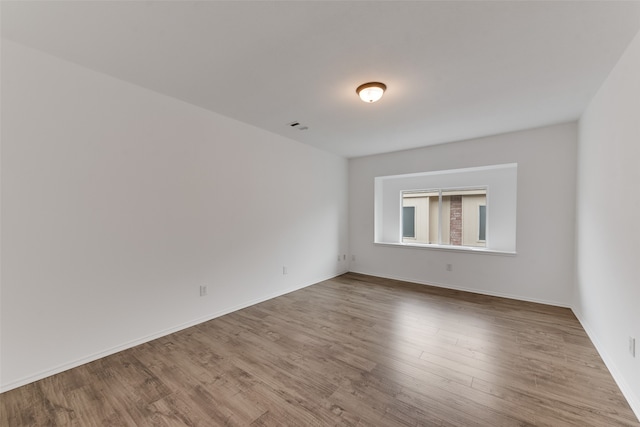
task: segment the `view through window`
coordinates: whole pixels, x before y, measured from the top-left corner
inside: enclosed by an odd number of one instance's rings
[[[440,189],[409,191],[402,191],[402,243],[435,244],[474,247],[485,247],[487,234],[487,190],[480,188],[465,188],[461,189]]]

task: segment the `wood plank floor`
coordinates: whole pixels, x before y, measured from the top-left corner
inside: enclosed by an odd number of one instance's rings
[[[571,311],[567,309],[424,286],[354,274],[347,274],[199,325],[5,393],[0,396],[0,425],[9,426],[314,426],[640,426],[595,349]]]

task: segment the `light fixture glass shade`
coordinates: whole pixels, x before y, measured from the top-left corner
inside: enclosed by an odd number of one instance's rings
[[[378,101],[383,95],[386,89],[386,85],[382,83],[376,82],[370,82],[359,86],[356,91],[361,99],[365,102],[370,103]]]

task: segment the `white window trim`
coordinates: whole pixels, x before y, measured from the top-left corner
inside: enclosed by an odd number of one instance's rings
[[[465,251],[471,253],[491,253],[516,254],[517,190],[517,163],[505,164],[456,169],[423,172],[399,175],[380,176],[375,178],[374,221],[373,243],[387,246],[420,248],[450,251]],[[485,247],[468,247],[405,242],[400,238],[400,210],[402,191],[421,190],[435,188],[440,189],[459,188],[487,188],[487,206],[491,205],[490,219],[487,215],[486,234],[490,240]]]
[[[513,256],[517,255],[517,251],[505,251],[490,249],[483,247],[460,246],[446,245],[432,244],[410,243],[373,242],[373,244],[377,246],[393,247],[413,249],[421,249],[442,251],[474,253],[481,254],[492,255]]]

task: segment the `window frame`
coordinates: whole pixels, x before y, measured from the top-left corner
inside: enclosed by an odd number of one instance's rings
[[[401,215],[399,240],[401,244],[406,244],[420,246],[471,249],[475,250],[487,248],[489,243],[487,238],[488,234],[488,220],[489,190],[489,186],[462,186],[405,190],[400,191],[400,205]],[[465,192],[468,191],[474,191],[483,192],[485,197],[485,204],[478,206],[478,232],[476,241],[485,244],[481,246],[465,245],[464,244],[456,245],[446,243],[442,243],[443,229],[442,231],[443,222],[442,218],[443,212],[443,193],[452,192]],[[404,202],[405,194],[417,194],[420,193],[438,193],[438,206],[437,210],[438,214],[437,225],[437,243],[408,242],[404,242],[404,239],[411,239],[416,240],[416,212],[414,208],[414,237],[404,237]],[[485,240],[479,240],[480,226],[480,206],[485,206]]]

